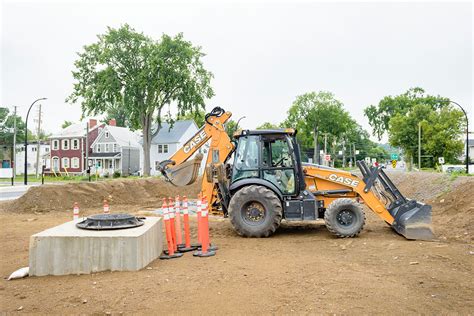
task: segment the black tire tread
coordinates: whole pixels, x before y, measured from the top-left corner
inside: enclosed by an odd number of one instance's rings
[[[229,218],[234,228],[239,235],[247,237],[268,237],[274,233],[280,225],[282,218],[282,208],[280,200],[274,192],[264,186],[254,185],[250,185],[242,188],[233,195],[229,204]],[[266,200],[269,201],[273,209],[270,212],[266,209],[266,213],[274,215],[271,219],[271,224],[269,225],[263,230],[257,233],[250,232],[243,227],[240,222],[235,220],[237,215],[232,212],[240,212],[242,205],[248,201],[247,196],[256,191],[258,195],[265,197]]]
[[[366,218],[365,213],[359,204],[355,200],[348,198],[340,198],[333,201],[326,210],[324,214],[324,218],[326,226],[329,232],[338,237],[343,238],[351,238],[356,236],[360,234],[364,227]],[[337,211],[341,206],[350,204],[359,209],[363,215],[363,222],[358,231],[352,234],[348,235],[340,233],[338,229],[331,224],[330,217],[332,213]]]

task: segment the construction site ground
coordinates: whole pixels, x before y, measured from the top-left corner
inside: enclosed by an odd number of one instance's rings
[[[323,222],[297,223],[284,223],[274,236],[262,239],[243,238],[236,235],[228,219],[212,216],[210,225],[211,239],[219,248],[216,257],[195,258],[189,252],[179,259],[165,261],[155,260],[145,269],[135,272],[104,272],[87,275],[32,277],[7,282],[6,277],[15,270],[28,265],[28,248],[30,235],[72,219],[71,205],[76,198],[85,214],[99,213],[103,197],[109,198],[112,212],[123,211],[142,215],[160,206],[160,197],[185,192],[190,198],[199,190],[198,184],[180,190],[157,180],[119,180],[95,184],[84,183],[32,189],[19,200],[0,203],[0,219],[3,227],[0,231],[1,248],[0,273],[4,279],[0,280],[0,312],[12,313],[65,314],[141,313],[212,314],[330,313],[347,314],[471,314],[474,310],[474,177],[459,177],[453,180],[447,176],[433,173],[399,173],[390,174],[406,196],[433,204],[433,219],[437,242],[409,241],[398,235],[368,210],[365,230],[355,239],[338,239],[328,233]],[[196,220],[192,218],[192,233],[196,234]]]

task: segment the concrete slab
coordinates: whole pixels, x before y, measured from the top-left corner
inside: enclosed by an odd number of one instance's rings
[[[157,217],[146,217],[144,225],[134,228],[103,231],[85,230],[77,228],[74,221],[68,222],[41,232],[30,237],[29,254],[29,274],[33,276],[77,274],[85,274],[103,271],[135,271],[143,268],[160,255],[163,247],[162,219]]]

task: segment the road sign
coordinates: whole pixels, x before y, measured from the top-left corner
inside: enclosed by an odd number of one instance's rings
[[[324,158],[326,161],[330,161],[331,159],[331,155],[327,154],[327,156],[326,154]]]
[[[366,163],[366,164],[370,164],[371,162],[371,158],[369,157],[365,157],[365,159],[364,159]]]
[[[378,161],[377,160],[376,158],[371,158],[371,161],[372,165],[376,165],[374,164]]]
[[[393,159],[395,160],[392,160],[392,165],[393,169],[395,169],[397,164],[397,160]]]
[[[342,155],[342,151],[339,151],[338,154],[341,155]]]
[[[359,155],[359,150],[356,150],[355,153],[357,155]]]
[[[392,153],[391,156],[391,160],[398,160],[399,157],[397,153]]]
[[[440,157],[438,158],[439,164],[444,164],[445,162],[444,157]]]

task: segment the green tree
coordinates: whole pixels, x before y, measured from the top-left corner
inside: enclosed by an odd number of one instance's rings
[[[327,134],[328,152],[336,153],[336,146],[341,143],[342,139],[346,138],[349,131],[355,127],[355,122],[347,111],[343,108],[343,104],[335,98],[333,94],[325,91],[319,92],[311,92],[298,96],[288,111],[288,117],[282,124],[287,127],[295,127],[298,131],[298,137],[303,147],[314,147],[313,158],[316,162],[319,155],[318,147],[314,145],[323,143],[324,134]]]
[[[415,87],[398,96],[387,96],[380,100],[377,106],[373,105],[368,106],[364,111],[365,115],[368,119],[373,131],[373,135],[378,137],[379,141],[385,133],[389,131],[389,123],[391,118],[398,114],[405,115],[418,104],[422,104],[427,105],[433,109],[438,109],[449,104],[449,99],[437,96],[426,95],[424,89],[417,87]]]
[[[235,132],[239,129],[239,125],[238,127],[237,122],[231,119],[227,121],[225,125],[225,129],[230,139],[233,139],[234,136],[233,136]]]
[[[268,122],[264,122],[264,123],[256,127],[256,129],[279,129],[280,127],[279,125]]]
[[[70,121],[65,120],[61,126],[63,130],[64,129],[72,125],[73,123],[74,122]]]
[[[198,127],[201,128],[205,123],[205,118],[206,112],[203,110],[198,109],[198,110],[193,111],[189,111],[187,112],[183,115],[179,115],[177,119],[182,120],[194,120]]]
[[[432,155],[435,162],[438,157],[444,156],[447,162],[456,162],[457,158],[461,153],[463,148],[463,142],[459,139],[463,126],[463,113],[460,111],[449,106],[444,106],[439,109],[435,109],[431,106],[426,104],[416,104],[413,108],[403,115],[399,113],[393,116],[389,122],[389,141],[391,145],[401,147],[406,155],[418,161],[418,132],[419,124],[421,124],[421,149],[422,155]]]
[[[111,105],[111,107],[107,109],[106,115],[104,120],[102,121],[103,123],[108,124],[110,120],[115,119],[116,123],[116,126],[123,127],[128,127],[132,128],[132,127],[128,118],[128,114],[125,107],[120,105]]]
[[[14,126],[14,122],[16,118],[16,140],[17,144],[24,142],[25,128],[25,124],[21,117],[17,115],[10,114],[9,109],[4,107],[0,107],[0,144],[5,145],[13,145]],[[28,138],[32,140],[32,134],[30,130],[28,130]]]
[[[151,139],[161,128],[163,119],[171,123],[175,120],[171,114],[171,106],[177,107],[178,115],[183,115],[188,111],[196,111],[205,106],[205,100],[212,97],[214,93],[210,85],[212,74],[204,68],[202,62],[203,54],[200,47],[193,46],[191,42],[184,40],[183,35],[178,33],[174,38],[164,34],[158,42],[136,31],[127,24],[117,29],[109,28],[105,34],[99,35],[96,43],[85,46],[75,63],[73,74],[75,81],[72,94],[66,100],[71,103],[81,102],[83,115],[95,115],[104,113],[118,105],[125,111],[133,129],[141,129],[143,137],[144,167],[144,175],[150,175],[150,151]],[[158,128],[152,128],[155,122]]]

